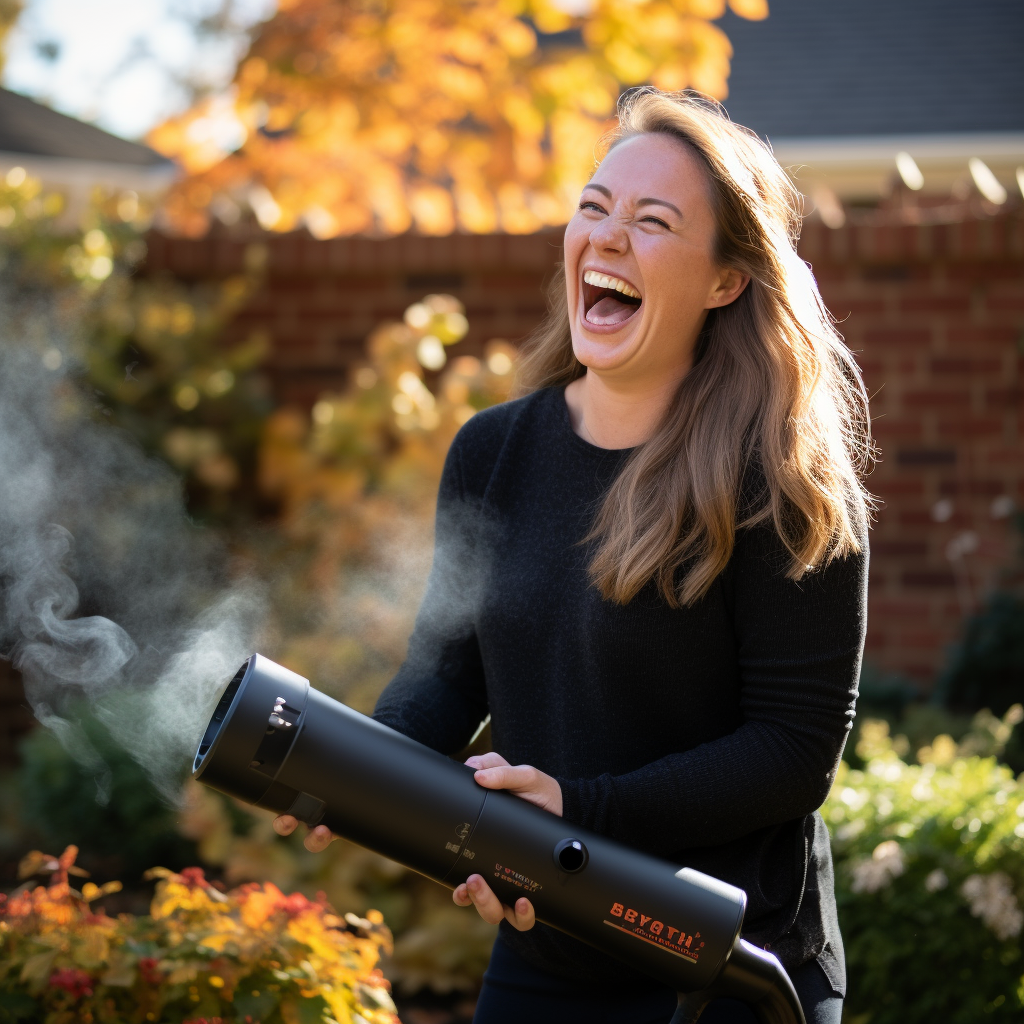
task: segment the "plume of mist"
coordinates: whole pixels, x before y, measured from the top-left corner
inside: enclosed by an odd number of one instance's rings
[[[101,800],[106,784],[104,764],[77,722],[84,711],[95,715],[145,769],[164,794],[172,799],[223,686],[254,646],[264,604],[256,583],[231,578],[228,554],[215,536],[191,523],[185,512],[181,482],[166,465],[147,456],[132,438],[96,416],[94,397],[67,372],[69,358],[55,359],[52,335],[46,357],[39,344],[19,337],[0,338],[0,653],[20,670],[32,709],[84,768],[95,775]]]

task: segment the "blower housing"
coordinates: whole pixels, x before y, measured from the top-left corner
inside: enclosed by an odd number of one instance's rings
[[[305,679],[256,653],[241,666],[223,692],[195,755],[193,777],[212,788],[278,814],[291,814],[311,827],[322,823],[336,833],[453,889],[475,873],[482,875],[500,899],[511,905],[522,895],[532,901],[538,919],[603,951],[681,993],[675,1024],[696,1020],[707,1001],[721,995],[745,1000],[764,1024],[805,1024],[799,1000],[778,959],[739,938],[747,899],[743,891],[693,869],[672,865],[571,824],[506,792],[486,790],[476,784],[472,770],[316,691]]]

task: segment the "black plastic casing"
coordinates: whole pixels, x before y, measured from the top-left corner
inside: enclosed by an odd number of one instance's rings
[[[738,941],[747,899],[742,891],[692,869],[681,869],[580,828],[505,792],[485,790],[475,783],[473,771],[317,692],[305,679],[256,654],[240,668],[218,705],[194,761],[194,778],[215,789],[278,813],[290,813],[310,825],[324,824],[334,832],[453,889],[474,872],[483,876],[504,903],[528,896],[538,919],[606,952],[684,994],[711,987],[732,955],[730,976],[739,969],[747,944]]]

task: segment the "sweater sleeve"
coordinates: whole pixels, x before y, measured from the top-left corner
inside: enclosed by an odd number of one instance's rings
[[[646,849],[665,855],[687,848],[719,845],[763,827],[802,817],[819,807],[828,795],[853,718],[866,621],[867,539],[862,530],[862,550],[794,582],[785,575],[789,556],[774,530],[761,527],[740,532],[725,588],[731,598],[740,678],[740,724],[734,732],[680,753],[673,753],[630,773],[584,780],[561,780],[565,818],[627,843],[643,835]]]
[[[433,564],[404,663],[378,699],[373,715],[374,719],[442,753],[451,754],[465,747],[488,712],[482,662],[474,625],[474,611],[480,593],[479,514],[476,504],[466,498],[458,442],[449,450],[438,493]]]

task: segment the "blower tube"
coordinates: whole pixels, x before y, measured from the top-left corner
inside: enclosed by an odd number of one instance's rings
[[[334,832],[453,889],[475,872],[484,877],[500,900],[511,905],[522,895],[532,900],[537,919],[603,951],[681,993],[674,1024],[691,1024],[711,998],[725,996],[746,1001],[763,1024],[806,1024],[790,978],[775,957],[739,938],[747,898],[743,891],[690,868],[679,868],[577,827],[510,794],[478,787],[472,770],[312,689],[307,680],[257,653],[242,665],[221,696],[194,759],[194,777],[211,788],[278,814],[290,814],[310,826],[324,824]]]

